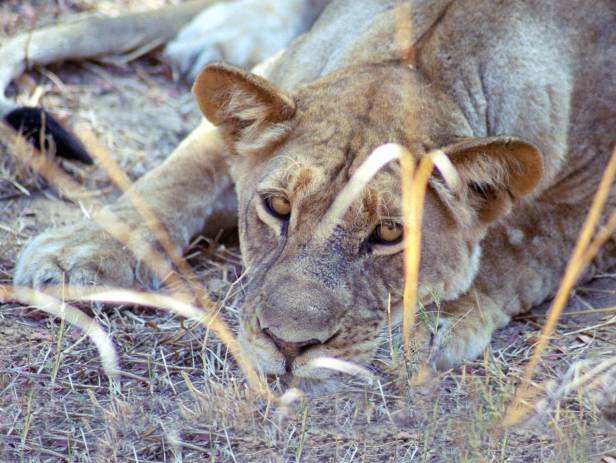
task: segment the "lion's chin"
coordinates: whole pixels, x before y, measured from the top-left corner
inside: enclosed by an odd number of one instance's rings
[[[318,395],[341,390],[350,381],[357,385],[357,380],[368,384],[371,380],[371,373],[359,364],[339,359],[337,355],[336,349],[324,345],[312,348],[308,350],[294,359],[288,358],[277,348],[270,338],[259,333],[249,333],[241,332],[239,338],[240,346],[256,369],[267,376],[275,376],[286,387],[297,388],[310,395]],[[369,362],[372,357],[366,354],[365,363]]]

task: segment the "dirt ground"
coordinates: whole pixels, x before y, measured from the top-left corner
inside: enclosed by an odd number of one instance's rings
[[[76,328],[28,307],[8,302],[0,305],[0,461],[151,461],[320,462],[391,461],[616,462],[616,431],[602,397],[577,390],[548,405],[526,424],[502,431],[497,425],[513,395],[534,346],[548,306],[542,306],[499,331],[483,359],[420,384],[412,384],[399,363],[399,332],[386,337],[371,370],[376,379],[372,384],[359,380],[346,382],[341,391],[324,395],[301,394],[292,403],[264,399],[251,390],[224,345],[205,329],[164,311],[123,305],[91,308],[99,324],[113,336],[123,372],[119,383],[111,383],[104,374],[95,345]],[[173,81],[171,69],[154,54],[128,64],[68,63],[30,72],[11,87],[12,97],[24,103],[41,103],[68,126],[89,130],[133,180],[160,162],[200,119],[186,84]],[[583,359],[596,363],[613,356],[616,350],[616,309],[592,310],[616,306],[616,275],[604,274],[591,284],[576,288],[535,378],[539,386],[562,383],[572,364]],[[10,285],[17,252],[27,240],[47,228],[73,222],[84,216],[83,206],[61,198],[54,189],[18,172],[4,146],[0,145],[0,284]],[[114,0],[6,0],[0,4],[0,38],[85,11],[95,10],[107,13],[158,6],[165,1]],[[236,246],[203,239],[188,253],[196,275],[221,308],[221,316],[235,327],[241,291],[235,281],[241,273],[241,260]],[[78,180],[103,204],[119,194],[104,173],[96,167],[76,169]],[[274,380],[270,385],[277,398],[285,392],[285,387]]]

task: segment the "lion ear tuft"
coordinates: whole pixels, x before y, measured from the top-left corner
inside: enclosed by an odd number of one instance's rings
[[[509,137],[489,137],[487,138],[469,138],[461,140],[442,149],[449,157],[461,178],[465,189],[466,196],[476,210],[479,220],[486,225],[509,213],[513,203],[531,193],[539,183],[543,175],[543,157],[536,147],[520,139]]]
[[[223,135],[235,143],[263,145],[266,139],[270,141],[283,133],[284,123],[292,118],[295,112],[295,104],[291,98],[277,89],[266,80],[254,74],[226,64],[213,64],[205,67],[197,77],[193,87],[193,91],[200,109],[208,120],[223,130]],[[261,143],[256,142],[261,139]]]

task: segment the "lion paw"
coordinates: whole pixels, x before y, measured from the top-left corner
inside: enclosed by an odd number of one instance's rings
[[[22,286],[40,289],[55,285],[87,286],[132,287],[137,280],[146,279],[153,280],[150,275],[140,275],[136,270],[138,260],[119,242],[90,221],[49,230],[31,240],[21,252],[16,266],[14,280],[15,286]]]
[[[181,30],[174,40],[167,45],[164,51],[165,58],[184,75],[193,80],[201,69],[209,63],[221,60],[240,66],[250,67],[264,60],[283,48],[296,36],[309,26],[310,16],[306,11],[310,4],[305,0],[236,0],[231,2],[216,4],[206,9]]]
[[[479,320],[466,320],[462,318],[455,319],[445,318],[440,320],[438,327],[431,340],[431,348],[430,361],[435,368],[442,371],[455,367],[465,362],[473,360],[480,356],[490,342],[491,336],[493,331],[491,327],[486,325]]]

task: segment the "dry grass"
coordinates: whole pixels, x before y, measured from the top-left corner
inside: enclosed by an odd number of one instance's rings
[[[51,180],[73,203],[64,202],[55,190],[47,188],[31,170],[13,162],[5,164],[2,178],[19,182],[0,203],[0,337],[0,461],[416,461],[607,461],[616,454],[616,430],[610,423],[614,376],[614,310],[592,312],[591,308],[615,305],[614,276],[606,273],[590,286],[576,289],[558,325],[538,338],[545,316],[545,306],[516,321],[498,333],[485,357],[456,371],[414,382],[401,366],[403,340],[399,328],[389,331],[370,371],[348,380],[340,392],[313,397],[270,381],[268,392],[250,386],[227,347],[215,334],[204,310],[187,314],[144,307],[180,304],[178,297],[167,300],[149,295],[109,293],[100,299],[117,301],[103,305],[97,302],[82,304],[91,321],[111,337],[118,355],[119,368],[101,362],[100,345],[64,317],[51,319],[37,310],[11,301],[10,283],[17,249],[42,229],[90,212],[119,193],[104,171],[76,171],[73,180],[60,172]],[[82,122],[101,140],[102,150],[116,156],[106,161],[133,178],[160,161],[197,119],[189,96],[174,105],[161,105],[161,101],[182,89],[164,79],[166,72],[157,62],[141,61],[117,69],[95,65],[36,73],[13,89],[19,99],[42,98],[50,109]],[[242,298],[241,261],[235,246],[203,238],[197,240],[179,265],[189,289],[204,288],[200,305],[214,311],[219,321],[234,331]],[[91,8],[93,2],[32,0],[0,4],[0,16],[13,19],[4,34],[28,27],[23,10],[59,15]],[[504,429],[497,428],[524,377],[546,390],[530,403],[536,412],[520,426]],[[103,1],[105,9],[146,4],[138,0]],[[530,374],[525,370],[533,353],[543,349],[542,362]],[[118,107],[140,108],[129,119],[118,115]],[[167,122],[152,128],[153,114]],[[117,175],[114,182],[125,187],[129,180]],[[106,368],[120,375],[114,379],[106,374]],[[9,159],[3,147],[0,159]],[[416,176],[429,169],[420,167]]]

